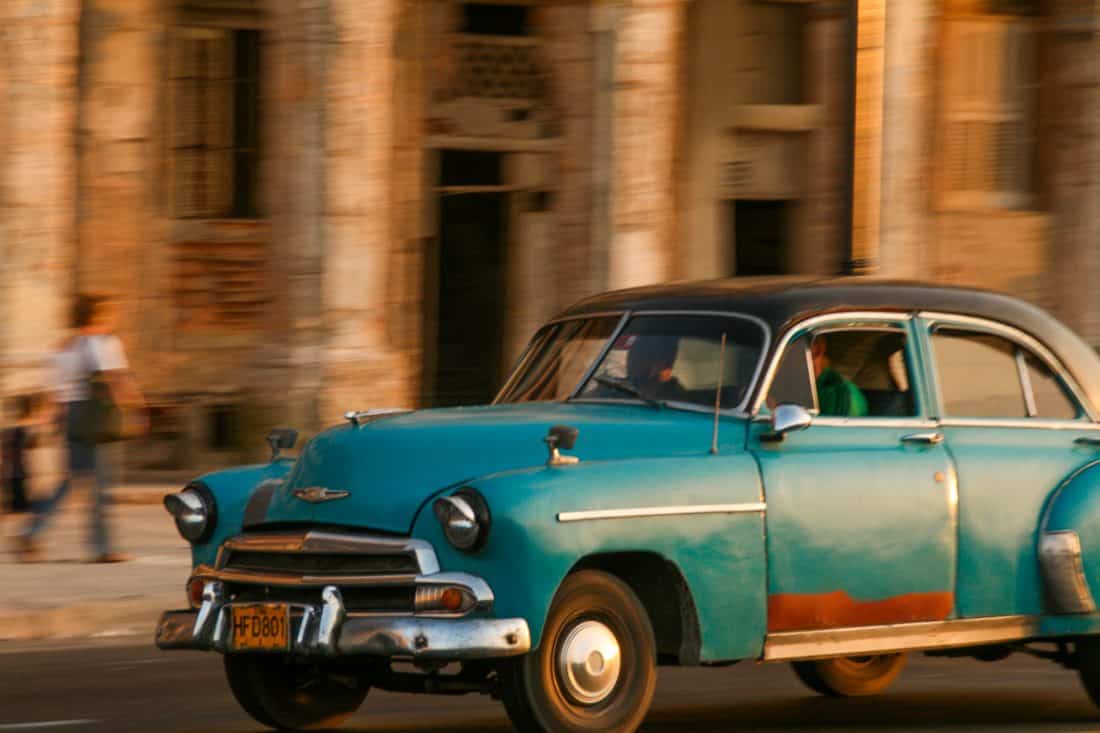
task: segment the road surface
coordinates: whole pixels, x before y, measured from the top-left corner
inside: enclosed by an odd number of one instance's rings
[[[839,700],[818,697],[803,689],[786,666],[743,663],[726,669],[663,669],[655,704],[643,730],[647,733],[722,733],[728,731],[857,731],[861,732],[930,730],[972,733],[1027,731],[1100,731],[1100,717],[1084,694],[1074,673],[1050,663],[1018,655],[998,663],[915,657],[890,693],[874,698]],[[148,646],[120,646],[116,645],[0,647],[0,732],[29,731],[36,733],[243,733],[263,730],[238,710],[222,678],[220,661],[215,655],[189,652],[161,653]],[[484,697],[425,697],[372,692],[361,712],[344,728],[348,731],[506,733],[511,730],[500,705]]]

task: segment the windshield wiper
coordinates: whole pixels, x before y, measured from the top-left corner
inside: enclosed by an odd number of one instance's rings
[[[638,399],[656,408],[662,408],[665,403],[647,396],[640,391],[632,382],[625,378],[617,378],[604,375],[597,375],[592,379],[601,385],[629,395]]]

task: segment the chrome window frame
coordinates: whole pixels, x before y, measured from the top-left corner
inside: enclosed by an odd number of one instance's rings
[[[834,312],[807,317],[794,323],[785,331],[774,352],[765,377],[760,384],[753,400],[750,415],[754,421],[768,421],[768,417],[760,413],[777,371],[780,360],[792,342],[809,332],[822,333],[852,330],[902,332],[906,337],[906,348],[915,359],[913,364],[909,364],[910,391],[914,394],[917,414],[910,417],[854,417],[814,416],[814,426],[904,428],[934,428],[937,424],[931,417],[931,396],[924,393],[927,382],[926,375],[921,372],[919,337],[912,327],[915,316],[914,312],[861,310]]]
[[[645,404],[640,400],[632,399],[586,398],[577,396],[603,362],[609,352],[628,323],[636,317],[671,316],[693,316],[738,319],[752,323],[761,329],[763,337],[760,353],[744,396],[737,406],[718,410],[718,414],[747,417],[746,407],[760,378],[771,345],[772,335],[769,323],[754,315],[730,311],[684,309],[664,310],[627,310],[617,329],[608,340],[606,346],[584,377],[576,386],[567,401],[582,403]],[[669,401],[664,404],[668,407],[684,411],[711,414],[716,413],[714,407],[676,401]]]
[[[986,318],[933,311],[920,311],[916,315],[929,357],[927,371],[935,417],[940,425],[963,427],[1020,427],[1071,430],[1100,430],[1096,414],[1080,387],[1056,355],[1040,341],[1016,327]],[[1080,411],[1080,417],[1070,420],[1035,417],[1006,418],[992,417],[952,417],[945,414],[940,378],[932,337],[938,324],[962,331],[969,331],[1002,337],[1015,345],[1028,351],[1042,362],[1059,380]],[[1021,379],[1021,390],[1025,386]],[[1022,368],[1018,361],[1017,368]]]

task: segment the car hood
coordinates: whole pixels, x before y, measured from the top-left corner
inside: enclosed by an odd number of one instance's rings
[[[711,447],[712,415],[642,406],[581,403],[551,403],[426,410],[384,417],[362,425],[346,424],[323,432],[307,443],[283,487],[273,496],[266,515],[267,523],[309,522],[361,527],[396,533],[408,533],[422,503],[443,489],[493,473],[544,465],[548,454],[543,439],[552,425],[567,424],[580,430],[573,453],[584,462],[643,457],[703,454]],[[313,504],[295,496],[294,491],[314,487],[348,495]],[[725,421],[730,448],[743,446],[743,433]]]

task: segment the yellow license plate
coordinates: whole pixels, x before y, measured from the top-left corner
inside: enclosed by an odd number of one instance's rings
[[[289,649],[290,620],[289,607],[284,604],[265,604],[235,607],[231,607],[233,648],[238,651],[284,651]]]

